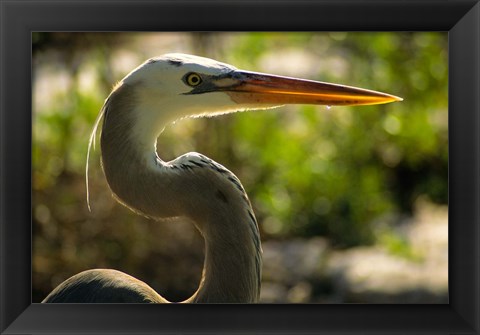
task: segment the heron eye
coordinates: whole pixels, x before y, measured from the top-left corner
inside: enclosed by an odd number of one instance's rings
[[[186,75],[185,80],[186,84],[187,84],[192,87],[197,86],[202,82],[202,78],[198,74],[194,73],[190,73]]]

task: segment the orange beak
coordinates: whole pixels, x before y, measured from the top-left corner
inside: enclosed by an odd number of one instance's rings
[[[227,75],[217,78],[213,78],[212,83],[216,90],[225,92],[230,96],[232,100],[238,103],[279,104],[305,104],[326,105],[330,106],[341,105],[345,106],[352,105],[369,105],[389,103],[403,100],[402,98],[392,95],[380,92],[359,88],[335,84],[260,73],[244,71],[233,71]]]

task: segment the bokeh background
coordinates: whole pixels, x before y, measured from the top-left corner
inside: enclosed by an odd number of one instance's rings
[[[180,219],[173,222],[155,222],[134,214],[113,199],[101,171],[98,148],[90,159],[90,188],[92,212],[88,210],[86,201],[85,170],[87,143],[96,117],[104,100],[116,82],[147,58],[170,52],[185,52],[216,59],[244,69],[332,82],[382,91],[403,97],[403,102],[384,105],[359,107],[287,106],[274,110],[234,114],[208,119],[183,120],[167,128],[158,140],[159,155],[167,161],[189,151],[198,151],[226,166],[240,178],[251,200],[260,225],[264,256],[261,303],[448,303],[448,153],[447,34],[435,32],[396,33],[109,33],[32,33],[33,71],[33,227],[32,302],[40,302],[60,282],[81,271],[93,268],[115,268],[145,281],[169,300],[180,301],[192,295],[197,288],[203,264],[203,241],[191,223]]]

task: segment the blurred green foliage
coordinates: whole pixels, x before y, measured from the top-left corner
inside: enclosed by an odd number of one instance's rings
[[[99,110],[114,83],[148,57],[170,52],[186,52],[217,59],[244,69],[288,75],[373,89],[404,97],[404,102],[384,105],[359,107],[289,106],[274,110],[237,114],[210,119],[185,120],[169,127],[159,139],[159,154],[166,160],[189,151],[198,151],[225,165],[242,180],[259,219],[263,239],[326,236],[335,247],[346,247],[374,243],[377,235],[375,223],[387,216],[411,213],[415,200],[423,195],[438,203],[447,204],[448,148],[447,33],[261,33],[37,33],[33,33],[34,122],[33,137],[34,275],[34,300],[41,300],[54,284],[85,268],[115,265],[125,271],[143,271],[144,277],[155,276],[162,266],[155,263],[152,268],[152,255],[172,257],[172,249],[150,250],[162,238],[155,234],[174,234],[176,239],[185,238],[185,245],[174,250],[180,254],[193,243],[201,249],[201,241],[189,233],[165,232],[166,227],[132,215],[111,199],[99,165],[98,151],[91,159],[91,188],[93,213],[88,212],[85,199],[85,162],[88,139]],[[161,282],[173,299],[187,296],[196,286],[200,274],[195,274],[183,293],[174,283]],[[391,238],[387,243],[407,250],[399,241]],[[200,264],[191,271],[200,271],[202,255],[194,256]],[[138,269],[138,254],[147,258]],[[50,279],[53,272],[59,277]]]
[[[386,90],[405,99],[402,103],[368,107],[340,108],[327,109],[309,106],[299,107],[300,113],[260,113],[237,116],[234,131],[240,140],[236,145],[249,172],[258,175],[250,192],[257,199],[256,204],[269,219],[267,223],[273,233],[305,235],[326,235],[339,245],[348,246],[372,242],[371,221],[389,211],[410,213],[415,199],[423,194],[440,203],[447,203],[447,182],[448,140],[446,35],[437,33],[394,34],[390,33],[369,34],[365,33],[301,34],[286,35],[275,33],[245,34],[243,43],[238,43],[232,52],[239,55],[231,58],[240,60],[246,54],[247,65],[255,65],[264,54],[278,53],[280,59],[282,47],[292,56],[291,49],[318,56],[318,62],[329,62],[328,69],[316,64],[318,72],[308,72],[312,79],[339,82],[379,90]],[[336,72],[335,63],[340,70]]]
[[[422,255],[412,247],[406,237],[401,235],[394,231],[385,227],[376,230],[376,238],[381,246],[385,247],[387,251],[391,254],[402,258],[408,260],[416,262],[420,262],[424,260]]]

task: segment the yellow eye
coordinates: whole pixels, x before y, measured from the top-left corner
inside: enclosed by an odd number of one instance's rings
[[[190,86],[196,86],[200,84],[202,82],[202,78],[198,74],[194,73],[191,73],[186,76],[186,83]]]

